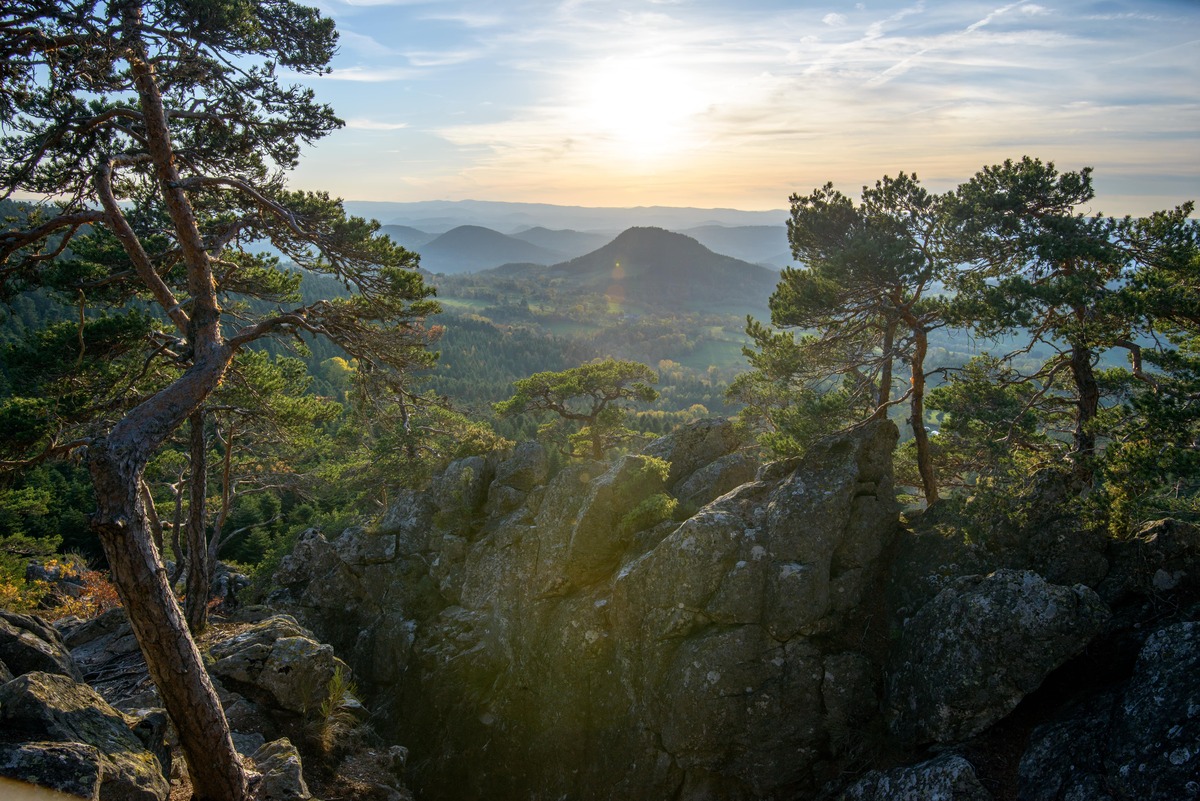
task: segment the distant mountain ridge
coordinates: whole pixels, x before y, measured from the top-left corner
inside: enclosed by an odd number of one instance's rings
[[[437,237],[419,247],[422,268],[435,273],[451,274],[474,271],[511,262],[553,263],[563,257],[563,253],[550,250],[527,241],[503,234],[489,228],[475,225],[461,225]]]
[[[676,230],[711,225],[736,226],[783,225],[788,217],[787,210],[747,211],[732,209],[709,209],[659,206],[637,207],[594,207],[470,200],[457,201],[384,202],[351,200],[343,202],[348,212],[390,224],[405,225],[434,233],[441,233],[464,224],[479,225],[510,233],[541,226],[550,229],[568,229],[585,232],[618,232],[634,226],[656,226]]]
[[[608,244],[586,255],[554,265],[546,271],[548,279],[561,280],[581,290],[604,293],[611,302],[692,310],[707,308],[763,307],[779,280],[778,273],[758,265],[712,252],[693,238],[657,227],[632,227]]]

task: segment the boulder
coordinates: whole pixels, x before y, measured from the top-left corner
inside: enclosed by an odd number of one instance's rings
[[[915,743],[955,743],[975,736],[1013,710],[1023,697],[1037,688],[1051,671],[1079,652],[1101,631],[1110,613],[1095,592],[1079,584],[1072,588],[1049,584],[1032,571],[1001,570],[985,577],[977,576],[958,579],[910,618],[892,655],[885,705],[891,731],[905,741]]]
[[[64,794],[94,801],[99,801],[102,784],[102,770],[100,753],[95,746],[74,742],[30,742],[14,744],[0,744],[0,776],[51,789]]]
[[[37,617],[0,609],[0,661],[14,677],[34,671],[60,674],[82,682],[82,675],[61,637],[54,627]]]
[[[324,699],[330,679],[339,668],[349,673],[349,668],[335,656],[332,647],[318,642],[289,615],[277,615],[254,625],[233,637],[214,643],[209,650],[214,662],[209,669],[213,675],[243,690],[244,694],[265,697],[271,705],[292,713],[305,714],[316,709]]]
[[[1105,692],[1070,704],[1052,719],[1038,726],[1032,731],[1018,768],[1018,797],[1023,801],[1062,801],[1066,799],[1088,799],[1092,801],[1112,801],[1112,796],[1104,789],[1109,784],[1104,761],[1110,736],[1112,719],[1119,701],[1119,692]]]
[[[101,781],[98,797],[104,801],[165,801],[170,791],[159,761],[131,729],[131,722],[89,687],[57,674],[33,672],[16,678],[0,688],[0,738],[9,743],[72,743],[95,748]],[[92,752],[75,747],[62,752],[65,763],[78,773],[84,756]]]
[[[1200,798],[1200,635],[1200,622],[1182,622],[1158,630],[1146,641],[1113,720],[1111,739],[1105,760],[1110,782],[1118,797],[1160,801]]]
[[[495,476],[492,482],[492,488],[502,486],[526,493],[545,483],[548,477],[549,460],[545,447],[537,441],[525,441],[515,447],[511,456],[500,462],[496,469]]]
[[[1173,593],[1200,588],[1200,527],[1177,520],[1165,519],[1148,523],[1129,538],[1114,542],[1108,551],[1112,569],[1097,589],[1108,602],[1115,603],[1132,594],[1153,598],[1159,598]]]
[[[686,507],[699,508],[741,485],[753,481],[760,465],[756,458],[746,452],[733,452],[725,455],[691,473],[688,477],[676,483],[672,488],[674,496]]]
[[[427,493],[411,489],[404,489],[399,491],[395,500],[389,507],[379,524],[379,531],[384,534],[396,534],[397,552],[400,556],[417,554],[426,550],[433,523],[435,508]]]
[[[303,777],[301,758],[295,746],[285,737],[262,745],[256,750],[251,758],[257,767],[261,777],[255,797],[257,801],[306,801],[313,798]]]
[[[491,474],[487,460],[480,456],[471,456],[451,462],[444,471],[433,479],[430,489],[430,497],[434,505],[444,513],[461,514],[470,514],[480,509],[486,501],[488,487],[491,482]]]
[[[696,421],[650,443],[643,450],[644,455],[663,459],[671,464],[671,468],[666,481],[667,486],[673,490],[697,471],[715,462],[738,448],[742,444],[731,421],[719,418]]]
[[[951,753],[947,753],[920,764],[883,771],[871,771],[838,796],[838,801],[992,801],[992,797],[979,781],[971,764],[961,756]]]

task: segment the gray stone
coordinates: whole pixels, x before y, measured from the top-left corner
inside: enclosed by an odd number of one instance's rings
[[[102,782],[101,756],[95,746],[72,742],[30,742],[15,744],[0,744],[0,776],[35,785],[91,801],[99,801]],[[0,787],[1,796],[4,788]]]
[[[1112,737],[1106,760],[1110,781],[1119,797],[1143,799],[1147,801],[1172,801],[1200,797],[1200,629],[1200,622],[1183,622],[1158,630],[1146,641],[1113,721]]]
[[[1119,693],[1111,692],[1087,697],[1083,702],[1070,705],[1053,719],[1032,730],[1018,769],[1018,798],[1022,801],[1066,801],[1070,799],[1111,799],[1111,795],[1099,789],[1108,784],[1104,759],[1110,737],[1112,717],[1119,701]]]
[[[291,712],[304,714],[317,708],[325,695],[329,681],[339,667],[349,674],[349,667],[335,656],[331,646],[318,642],[290,616],[280,615],[262,622],[232,638],[215,643],[209,651],[215,660],[209,670],[214,676],[234,682],[248,693],[255,692],[266,696],[272,705]]]
[[[673,489],[696,472],[737,449],[741,443],[730,420],[717,418],[696,421],[650,443],[643,450],[644,455],[664,459],[672,465],[666,481],[667,486]]]
[[[699,508],[741,485],[753,481],[759,467],[759,461],[748,453],[734,452],[720,457],[714,461],[694,471],[690,475],[673,486],[672,491],[682,505]]]
[[[251,757],[262,776],[255,797],[257,801],[306,801],[313,798],[304,779],[300,755],[294,745],[286,737],[261,745]]]
[[[492,482],[487,462],[482,456],[471,456],[451,462],[444,471],[433,479],[430,490],[430,497],[434,505],[443,512],[474,512],[481,508],[486,501],[488,485]]]
[[[0,660],[14,676],[34,671],[60,674],[82,682],[82,676],[58,631],[40,618],[0,609]]]
[[[544,446],[536,441],[525,441],[515,447],[512,456],[499,463],[492,484],[493,492],[496,487],[503,486],[525,493],[546,482],[548,475],[548,457]]]
[[[969,739],[1009,713],[1029,693],[1036,689],[1050,672],[1083,649],[1107,622],[1110,613],[1095,592],[1081,585],[1071,588],[1048,584],[1037,574],[1027,571],[1000,570],[986,577],[968,577],[956,580],[910,619],[892,656],[885,708],[892,731],[905,741],[951,743]]]
[[[433,525],[432,521],[435,510],[432,502],[426,493],[411,489],[403,489],[398,492],[395,500],[390,506],[379,523],[379,532],[387,534],[395,534],[397,539],[397,552],[401,557],[420,553],[426,550]]]
[[[89,687],[57,674],[33,672],[16,678],[0,688],[0,730],[9,738],[17,737],[28,742],[81,743],[95,748],[98,754],[101,778],[100,798],[106,801],[165,801],[169,788],[160,763],[131,730],[129,721]]]
[[[912,766],[898,768],[884,772],[872,771],[842,793],[838,801],[992,801],[992,797],[980,783],[971,764],[964,758],[955,754],[943,754],[929,761]]]
[[[397,557],[397,538],[395,534],[370,531],[360,526],[347,528],[332,544],[339,558],[348,565],[359,566],[389,563]]]

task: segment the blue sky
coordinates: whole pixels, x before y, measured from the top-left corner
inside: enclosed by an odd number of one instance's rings
[[[307,152],[292,184],[362,200],[509,200],[592,206],[672,205],[758,209],[786,207],[788,196],[831,180],[849,193],[885,174],[914,170],[931,189],[949,189],[985,165],[1027,154],[1054,161],[1062,170],[1094,166],[1099,194],[1093,211],[1137,214],[1200,197],[1200,0],[1109,0],[1054,2],[782,2],[778,0],[492,0],[315,0],[338,24],[342,42],[330,76],[306,80],[348,125]]]

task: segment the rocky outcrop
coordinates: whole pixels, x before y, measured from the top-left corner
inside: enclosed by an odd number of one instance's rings
[[[1200,797],[1197,784],[1195,624],[1200,615],[1200,537],[1193,526],[1162,520],[1125,541],[1113,542],[1066,510],[1074,479],[1049,471],[1034,476],[1021,514],[969,518],[987,505],[936,506],[899,527],[890,460],[897,431],[886,421],[829,441],[804,456],[754,469],[725,422],[707,421],[650,444],[641,455],[571,464],[550,477],[541,446],[527,442],[508,457],[457,461],[425,491],[405,491],[377,528],[305,534],[277,574],[282,587],[272,598],[336,648],[370,690],[384,731],[413,749],[409,770],[424,799],[645,798],[798,801],[812,799],[1072,800]]]
[[[942,755],[923,763],[908,767],[897,768],[889,771],[871,771],[848,788],[838,797],[838,801],[992,801],[992,797],[980,782],[971,763],[961,756],[952,753]]]
[[[209,652],[214,661],[209,668],[210,673],[228,686],[235,687],[261,700],[266,707],[302,715],[316,710],[324,699],[330,681],[339,668],[349,675],[349,667],[335,656],[332,646],[318,642],[290,616],[276,615],[252,625],[246,630],[212,645]]]
[[[1049,584],[1032,571],[1000,570],[988,576],[961,578],[939,593],[907,623],[893,657],[885,704],[891,729],[899,738],[916,744],[961,742],[979,733],[1008,714],[1056,668],[1083,649],[1104,627],[1110,612],[1093,590],[1081,585],[1071,588]]]
[[[53,626],[34,616],[16,613],[0,609],[0,667],[0,675],[7,673],[9,678],[34,671],[60,674],[81,682],[83,677],[62,638]]]
[[[314,532],[304,538],[279,572],[285,591],[276,596],[324,638],[340,638],[358,675],[376,686],[376,699],[393,704],[396,736],[414,749],[412,765],[427,798],[629,797],[764,798],[815,785],[826,778],[830,755],[853,739],[850,731],[877,713],[880,660],[838,635],[880,579],[881,557],[898,529],[890,460],[897,430],[886,422],[829,443],[804,459],[772,468],[753,480],[727,422],[705,422],[651,445],[642,456],[568,466],[543,486],[544,469],[535,446],[521,446],[508,463],[456,466],[427,493],[407,495],[378,532],[352,531],[330,541]],[[704,506],[682,523],[648,513],[663,493],[681,493]],[[447,499],[465,500],[485,514],[473,524],[453,514]],[[478,476],[489,479],[486,496],[479,493]],[[655,458],[671,462],[665,478]]]
[[[112,707],[91,688],[62,675],[39,672],[30,672],[0,686],[0,766],[10,777],[36,781],[39,774],[49,781],[56,775],[70,778],[70,783],[85,791],[98,781],[98,797],[104,801],[165,801],[169,792],[162,765],[132,729],[137,724]]]

